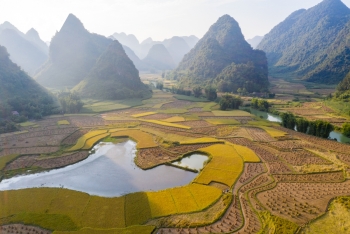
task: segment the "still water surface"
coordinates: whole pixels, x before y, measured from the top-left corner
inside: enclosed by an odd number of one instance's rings
[[[210,158],[208,157],[203,155],[197,154],[190,155],[192,156],[182,158],[181,160],[173,163],[174,165],[179,166],[185,168],[193,169],[198,171],[203,168],[204,163]]]
[[[100,143],[94,147],[95,152],[82,162],[59,169],[46,172],[29,175],[20,176],[4,180],[0,184],[0,190],[8,190],[38,187],[61,187],[84,192],[94,195],[109,197],[120,196],[129,193],[141,191],[155,191],[185,185],[191,182],[198,174],[170,166],[163,165],[149,170],[143,170],[137,167],[134,162],[134,158],[136,154],[136,143],[130,140],[125,142],[116,144],[112,143]]]

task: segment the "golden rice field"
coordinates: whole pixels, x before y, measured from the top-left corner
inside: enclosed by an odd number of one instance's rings
[[[0,157],[0,170],[2,170],[6,165],[8,163],[20,156],[21,155],[15,154],[11,154],[13,155],[8,155]]]
[[[67,120],[60,120],[62,121],[58,121],[57,124],[60,125],[70,125],[69,121]]]
[[[156,142],[154,140],[152,135],[148,133],[144,132],[140,130],[125,130],[123,131],[119,131],[111,133],[111,137],[127,137],[131,138],[137,142],[137,148],[147,148],[156,147],[158,146]]]
[[[85,145],[86,141],[89,139],[99,135],[106,134],[107,132],[107,130],[95,130],[97,131],[92,131],[79,138],[77,142],[72,148],[68,149],[68,151],[74,151],[82,149]]]
[[[224,117],[248,117],[252,116],[251,114],[245,111],[238,110],[226,111],[214,110],[216,111],[212,111],[212,112],[215,116]]]
[[[255,154],[255,152],[248,148],[243,146],[237,145],[233,145],[234,148],[241,157],[243,158],[244,162],[260,162],[260,161],[259,157]]]
[[[221,192],[218,188],[195,184],[190,185],[157,192],[142,192],[129,194],[121,197],[111,198],[104,198],[96,196],[91,196],[85,193],[65,189],[49,188],[27,189],[23,190],[3,191],[0,192],[0,220],[7,217],[14,221],[21,220],[25,223],[35,224],[47,229],[63,231],[78,231],[80,234],[80,229],[86,227],[97,229],[105,229],[122,228],[142,224],[151,218],[176,214],[199,211],[209,206],[221,197]],[[51,215],[52,219],[43,218]]]
[[[164,126],[177,128],[184,129],[190,129],[192,128],[184,125],[172,123],[160,121],[158,120],[148,120],[142,119],[141,121],[152,123]]]
[[[234,184],[243,170],[244,162],[242,158],[232,146],[223,144],[219,144],[200,149],[200,151],[206,153],[212,157],[210,161],[200,173],[198,177],[194,181],[201,184],[208,184],[211,182],[216,182],[224,184],[230,187]]]
[[[181,145],[188,145],[195,144],[212,143],[224,143],[224,141],[223,140],[219,140],[215,138],[205,137],[203,138],[199,138],[191,140],[183,141],[180,142]]]
[[[204,119],[208,122],[215,125],[236,125],[240,124],[237,120],[233,119]]]
[[[147,116],[156,114],[156,112],[147,112],[143,113],[132,115],[130,116],[137,118]]]
[[[111,133],[107,133],[99,135],[98,135],[87,140],[86,141],[84,147],[83,146],[82,150],[87,150],[91,149],[94,145],[103,139],[109,136],[110,134]]]
[[[165,122],[173,123],[180,122],[184,122],[185,120],[185,118],[180,116],[173,116],[175,117],[171,117],[167,119],[162,120]]]

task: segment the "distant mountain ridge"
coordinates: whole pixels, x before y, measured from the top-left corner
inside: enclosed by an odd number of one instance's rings
[[[162,44],[157,44],[153,45],[148,54],[142,61],[150,67],[157,70],[170,70],[175,68],[175,63],[171,55],[164,45]]]
[[[91,33],[86,30],[84,26],[78,18],[71,13],[67,18],[59,32],[54,36],[50,44],[49,50],[50,50],[49,58],[39,72],[35,75],[35,79],[41,84],[46,87],[73,87],[83,80],[88,74],[91,69],[95,64],[100,55],[104,52],[112,41],[112,40],[100,35]]]
[[[218,19],[216,23],[212,25],[208,31],[204,36],[189,53],[185,55],[183,59],[175,71],[171,74],[171,78],[179,80],[181,84],[187,86],[213,84],[222,86],[223,90],[230,92],[236,92],[238,88],[245,88],[251,92],[267,90],[268,86],[267,73],[267,61],[264,51],[254,50],[245,40],[238,23],[230,15],[224,15]],[[246,74],[250,71],[255,74]]]
[[[82,97],[98,99],[115,99],[138,98],[142,98],[150,95],[150,93],[147,86],[142,83],[139,76],[139,72],[134,65],[125,52],[121,44],[115,40],[110,44],[106,50],[98,59],[96,63],[85,79],[78,84],[73,90],[78,92]]]
[[[346,74],[350,71],[350,44],[348,38],[350,35],[350,9],[343,3],[339,0],[325,0],[317,5],[307,10],[302,9],[293,13],[269,32],[259,44],[258,48],[266,52],[268,58],[270,71],[272,75],[280,77],[289,76],[299,78],[308,81],[329,84],[337,83],[344,78]]]
[[[48,48],[46,44],[40,38],[38,33],[35,29],[31,29],[25,34],[21,32],[14,26],[10,22],[5,22],[0,25],[0,45],[4,46],[6,47],[12,61],[19,65],[22,69],[32,75],[41,67],[48,57]]]
[[[250,39],[247,39],[247,42],[254,48],[252,49],[256,49],[260,42],[262,41],[263,37],[264,36],[256,36]]]
[[[191,50],[199,40],[196,36],[185,36],[181,37],[175,36],[169,39],[166,39],[162,41],[155,41],[150,37],[141,42],[140,43],[135,36],[131,34],[128,35],[122,32],[123,33],[114,33],[110,38],[118,40],[122,45],[126,46],[131,49],[140,60],[145,59],[148,55],[150,51],[153,46],[159,44],[163,44],[170,54],[176,66],[182,60],[183,56]],[[143,65],[141,67],[146,69],[147,66]]]

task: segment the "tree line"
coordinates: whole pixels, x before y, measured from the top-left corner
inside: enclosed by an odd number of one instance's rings
[[[280,114],[282,121],[282,126],[293,130],[315,136],[324,138],[328,138],[330,133],[334,130],[334,126],[328,122],[326,121],[320,120],[310,121],[304,118],[295,116],[291,113],[282,113]]]

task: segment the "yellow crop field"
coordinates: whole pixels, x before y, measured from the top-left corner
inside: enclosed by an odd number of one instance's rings
[[[155,227],[153,226],[132,226],[130,227],[125,228],[107,229],[100,229],[84,228],[77,231],[54,231],[53,234],[142,234],[150,234],[154,231]]]
[[[20,156],[21,155],[15,154],[11,154],[13,155],[8,155],[0,157],[0,170],[2,170],[6,165],[8,163]]]
[[[150,206],[151,212],[153,218],[158,217],[165,216],[177,213],[177,209],[174,203],[174,201],[171,194],[169,190],[162,190],[164,191],[152,192],[147,192],[148,200]]]
[[[284,132],[274,128],[270,127],[262,126],[258,126],[263,129],[267,132],[267,133],[273,137],[282,137],[288,134]]]
[[[178,128],[185,129],[191,129],[191,127],[178,124],[165,122],[157,120],[140,120],[142,121],[156,124],[165,126]]]
[[[207,185],[211,183],[209,182],[218,182],[226,185],[230,187],[232,187],[238,178],[241,172],[235,172],[222,170],[218,169],[207,168],[201,172],[199,176],[195,179],[195,182],[202,184],[206,184]]]
[[[51,189],[49,194],[45,190],[41,192],[46,195],[44,196],[49,196],[54,193],[55,194],[52,198],[52,200],[49,206],[47,206],[48,210],[48,213],[56,214],[60,214],[69,216],[75,224],[80,226],[84,209],[88,203],[90,198],[89,194],[84,193],[70,190],[66,189]],[[42,204],[41,200],[36,200],[36,204]],[[24,192],[27,190],[23,190]],[[25,203],[27,202],[22,202]]]
[[[60,125],[70,125],[69,121],[65,120],[60,120],[62,121],[58,121],[57,124]]]
[[[126,195],[125,198],[125,225],[128,226],[136,225],[141,224],[148,220],[152,217],[151,214],[151,210],[148,202],[148,198],[146,193],[142,192],[137,192],[139,193],[134,193]]]
[[[158,146],[154,140],[153,141],[153,137],[151,134],[144,132],[140,130],[124,130],[126,131],[121,131],[115,132],[111,134],[111,137],[129,137],[137,141],[137,148],[147,148],[156,147]]]
[[[183,145],[194,144],[211,143],[223,143],[224,141],[213,138],[205,137],[203,138],[198,138],[193,140],[183,141],[179,143]]]
[[[212,204],[221,197],[222,193],[220,189],[211,186],[207,186],[193,183],[186,187],[188,188],[188,189],[191,193],[196,201],[197,205],[200,210],[204,209]]]
[[[213,145],[199,150],[212,156],[211,160],[196,178],[195,182],[202,184],[208,184],[211,182],[217,182],[225,184],[231,187],[235,182],[237,180],[243,169],[244,163],[242,158],[233,147],[233,146],[221,144],[216,144],[218,145]]]
[[[260,161],[259,157],[255,154],[255,152],[248,148],[243,146],[237,145],[233,145],[239,155],[243,158],[244,162],[260,162]]]
[[[115,128],[117,129],[112,129],[108,130],[109,133],[113,133],[121,131],[125,131],[126,129],[126,131],[130,129],[128,128]],[[139,129],[135,129],[135,128],[132,130],[137,130]]]
[[[118,227],[119,228],[125,227],[124,208],[125,197],[111,198],[104,198],[95,196],[91,196],[89,201],[85,208],[81,221],[83,227],[91,227],[92,225],[96,228],[105,228],[105,229]]]
[[[233,119],[206,119],[204,120],[212,124],[217,125],[236,125],[240,124],[237,120]]]
[[[167,119],[162,120],[162,121],[170,123],[183,122],[185,121],[185,118],[180,116],[173,116],[175,117],[171,117]]]
[[[194,198],[190,192],[187,188],[187,186],[183,186],[185,187],[180,187],[171,189],[169,190],[174,200],[178,213],[185,213],[193,211],[199,210],[199,208]]]
[[[111,134],[109,133],[104,133],[106,134],[102,134],[91,138],[86,141],[84,147],[81,149],[85,150],[88,150],[92,148],[97,142],[109,136]]]
[[[225,117],[229,116],[236,117],[247,117],[252,116],[251,114],[245,111],[240,110],[224,111],[214,110],[216,111],[212,111],[212,113],[216,116],[221,116]]]
[[[147,116],[156,114],[156,112],[147,112],[143,113],[132,115],[130,116],[137,118]]]
[[[71,148],[67,150],[69,151],[74,151],[82,149],[84,147],[86,140],[99,135],[107,133],[107,130],[95,130],[97,131],[92,131],[86,134],[79,138],[76,144]]]

